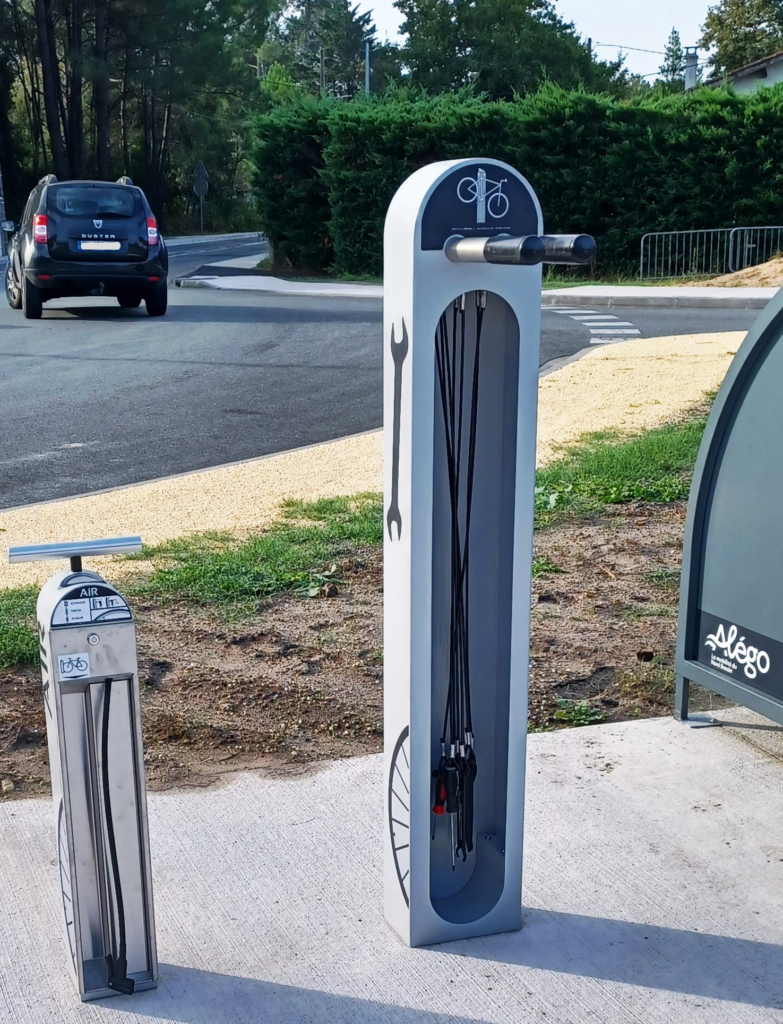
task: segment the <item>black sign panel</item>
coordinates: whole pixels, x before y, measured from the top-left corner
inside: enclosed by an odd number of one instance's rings
[[[698,616],[697,636],[699,645],[697,659],[702,664],[740,683],[744,683],[779,699],[783,699],[783,643],[700,609]]]
[[[783,289],[768,304],[745,339],[727,373],[708,419],[692,483],[684,546],[676,668],[675,716],[684,719],[689,715],[689,687],[691,680],[783,725],[783,401]]]
[[[87,583],[69,591],[65,596],[64,600],[74,600],[110,596],[114,596],[118,593],[116,590],[107,586],[91,583]]]
[[[538,218],[534,201],[528,189],[518,178],[502,167],[487,163],[476,162],[456,169],[437,186],[428,201],[423,214],[421,244],[423,250],[441,250],[448,238],[454,235],[466,237],[488,237],[503,233],[515,236],[538,234]]]

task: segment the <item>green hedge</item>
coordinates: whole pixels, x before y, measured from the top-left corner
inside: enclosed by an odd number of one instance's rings
[[[328,237],[329,196],[321,175],[324,168],[323,149],[329,138],[328,119],[331,104],[304,97],[300,102],[280,105],[257,119],[254,125],[255,142],[253,154],[255,166],[254,185],[261,224],[272,247],[276,266],[281,268],[320,271],[330,270],[335,256]]]
[[[477,156],[504,159],[527,176],[540,198],[548,231],[586,231],[598,238],[600,266],[605,270],[635,272],[642,235],[649,231],[782,223],[783,215],[783,85],[744,98],[724,89],[627,101],[546,86],[534,95],[507,104],[466,96],[411,97],[397,93],[374,101],[363,99],[349,103],[309,101],[275,109],[257,120],[254,155],[262,217],[278,261],[302,267],[333,267],[339,274],[381,274],[383,221],[390,199],[403,180],[417,168],[435,160]]]

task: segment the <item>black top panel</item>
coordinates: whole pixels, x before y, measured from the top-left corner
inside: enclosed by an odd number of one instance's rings
[[[537,211],[530,191],[520,180],[503,168],[487,163],[478,162],[457,168],[436,187],[426,205],[422,219],[422,250],[440,250],[451,235],[467,237],[487,237],[502,233],[518,236],[538,233]]]

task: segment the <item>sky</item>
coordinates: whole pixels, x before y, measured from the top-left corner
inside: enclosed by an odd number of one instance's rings
[[[596,55],[605,60],[616,59],[619,45],[626,56],[626,67],[635,74],[654,76],[663,60],[662,53],[672,28],[676,27],[680,34],[683,46],[696,45],[709,6],[715,5],[718,0],[555,0],[556,9],[561,18],[574,23],[579,34],[593,39]],[[381,41],[387,36],[392,40],[397,38],[401,19],[391,0],[358,0],[361,11],[372,10]],[[653,50],[661,53],[645,53],[640,50]]]

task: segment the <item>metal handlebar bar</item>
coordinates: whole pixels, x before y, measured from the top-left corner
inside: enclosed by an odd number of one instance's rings
[[[447,240],[444,247],[445,255],[453,262],[469,262],[532,266],[540,264],[583,265],[590,263],[596,257],[596,242],[590,235],[531,235],[514,237],[507,235],[467,238],[455,235]]]
[[[16,563],[54,559],[72,559],[87,556],[115,555],[126,553],[139,553],[142,549],[141,538],[137,536],[87,541],[71,542],[12,547],[8,549],[10,563]]]

